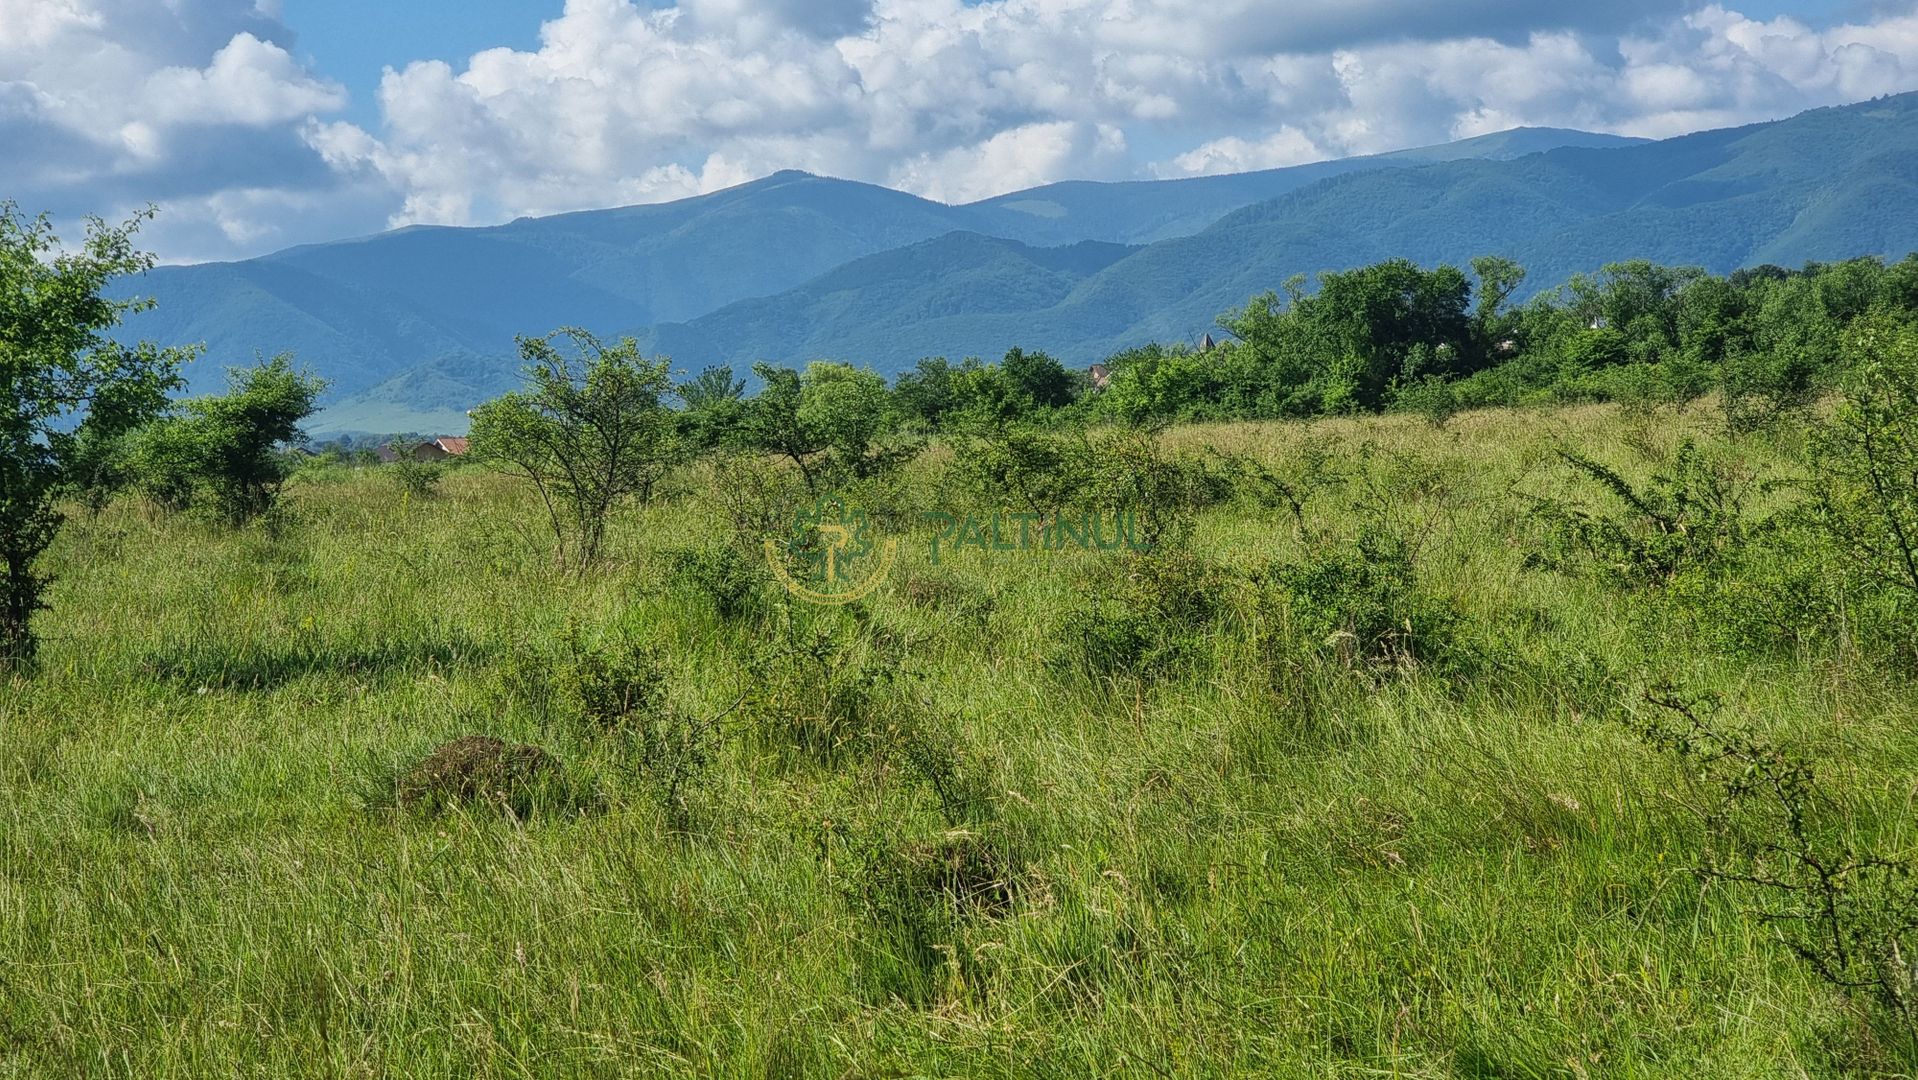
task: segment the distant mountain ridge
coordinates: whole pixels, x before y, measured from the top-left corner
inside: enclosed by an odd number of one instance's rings
[[[1191,340],[1220,315],[1291,276],[1403,256],[1426,264],[1503,253],[1527,265],[1535,289],[1620,258],[1643,257],[1725,271],[1744,264],[1903,253],[1918,246],[1918,95],[1903,95],[1767,123],[1653,142],[1546,129],[1519,129],[1432,148],[1238,175],[1120,183],[1064,182],[955,207],[875,186],[787,172],[724,191],[673,203],[527,219],[485,229],[413,228],[358,240],[304,247],[241,263],[162,268],[137,285],[161,304],[128,332],[168,343],[206,339],[214,362],[200,365],[196,389],[217,385],[218,366],[289,348],[334,384],[316,430],[462,430],[465,409],[516,383],[511,336],[569,325],[635,335],[682,367],[835,357],[896,373],[925,355],[995,356],[1016,343],[1083,364],[1144,340]]]
[[[127,332],[171,343],[205,341],[209,357],[190,374],[195,392],[219,388],[222,366],[288,350],[332,381],[326,425],[420,426],[405,420],[463,422],[464,398],[513,383],[512,336],[576,324],[607,332],[688,321],[741,300],[780,293],[862,258],[963,231],[1043,247],[1085,242],[1138,243],[1197,230],[1233,210],[1333,175],[1469,155],[1507,156],[1551,145],[1622,145],[1632,139],[1548,129],[1519,129],[1436,147],[1246,174],[1157,181],[1057,184],[964,206],[950,206],[878,186],[787,171],[712,194],[667,203],[571,213],[482,228],[415,226],[369,237],[309,245],[242,262],[159,268],[128,288],[161,302]],[[383,383],[381,395],[341,407]]]
[[[964,320],[835,323],[815,307],[802,348],[768,353],[763,325],[789,314],[794,299],[818,290],[814,283],[790,293],[729,306],[687,324],[658,326],[649,341],[687,366],[761,358],[791,363],[828,355],[894,372],[926,354],[994,356],[1014,344],[1046,349],[1081,364],[1150,340],[1190,340],[1213,326],[1218,316],[1292,276],[1404,257],[1426,265],[1500,253],[1528,267],[1527,294],[1615,260],[1644,258],[1721,272],[1765,262],[1791,265],[1871,254],[1899,257],[1918,248],[1918,94],[1871,103],[1808,113],[1793,119],[1610,149],[1568,147],[1507,161],[1463,160],[1339,175],[1233,212],[1197,233],[1144,246],[1081,280],[1060,300],[1013,311],[969,304]],[[905,291],[912,283],[893,280],[885,288]],[[838,289],[856,286],[841,273]]]

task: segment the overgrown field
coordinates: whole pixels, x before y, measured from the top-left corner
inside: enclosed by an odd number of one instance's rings
[[[1911,1018],[1877,990],[1821,975],[1819,926],[1776,916],[1825,912],[1800,859],[1918,858],[1918,702],[1911,602],[1866,580],[1790,512],[1812,500],[1800,437],[1787,429],[1728,438],[1716,411],[1578,409],[1173,429],[1120,471],[1176,479],[1155,553],[947,550],[933,567],[923,514],[1011,500],[942,450],[847,493],[902,536],[900,563],[870,599],[840,609],[795,602],[768,578],[751,523],[776,523],[801,500],[792,478],[761,462],[701,463],[614,524],[603,565],[578,575],[555,567],[538,500],[505,478],[468,468],[411,493],[386,469],[315,468],[296,477],[276,514],[237,531],[125,499],[61,532],[38,674],[0,684],[0,1076],[61,1076],[1685,1076],[1913,1075]],[[1860,951],[1897,938],[1902,886],[1863,867],[1839,883],[1852,975],[1883,959]],[[465,766],[434,748],[467,734],[542,748]]]

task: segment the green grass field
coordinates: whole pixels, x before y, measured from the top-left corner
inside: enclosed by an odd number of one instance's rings
[[[930,566],[924,529],[907,532],[891,580],[860,606],[809,607],[764,584],[730,617],[676,571],[673,552],[729,538],[716,486],[695,469],[669,498],[619,519],[607,564],[580,577],[554,570],[537,503],[509,480],[462,467],[430,498],[409,498],[380,470],[316,470],[295,478],[276,522],[235,532],[124,501],[63,531],[39,674],[0,685],[0,1076],[260,1077],[973,1076],[1735,1077],[1913,1075],[1893,1025],[1819,978],[1753,910],[1763,898],[1693,873],[1706,843],[1699,787],[1634,729],[1652,682],[1722,695],[1724,715],[1812,762],[1837,832],[1900,858],[1918,853],[1918,701],[1908,669],[1841,636],[1753,651],[1589,576],[1527,566],[1543,541],[1527,497],[1589,491],[1551,452],[1563,444],[1640,478],[1667,465],[1688,432],[1749,469],[1792,476],[1789,438],[1725,440],[1708,410],[1648,415],[1591,408],[1463,414],[1441,429],[1412,418],[1179,428],[1166,441],[1248,455],[1280,471],[1327,449],[1346,475],[1306,503],[1311,535],[1335,544],[1371,513],[1417,539],[1420,592],[1448,612],[1452,662],[1368,663],[1300,635],[1259,574],[1306,554],[1291,514],[1232,497],[1200,510],[1180,552],[1207,612],[1163,632],[1152,668],[1098,670],[1081,661],[1103,618],[1156,579],[1116,553],[957,552]],[[671,715],[719,719],[673,800],[660,795],[666,753],[594,727],[566,707],[562,640],[592,652],[622,641],[657,650]],[[525,801],[398,806],[408,768],[446,740],[473,733],[543,747],[560,765]],[[929,453],[873,497],[913,519],[954,496],[947,454]]]

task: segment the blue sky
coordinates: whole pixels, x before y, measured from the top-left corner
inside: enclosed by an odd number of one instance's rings
[[[1662,137],[1918,88],[1918,0],[1616,0],[1578,4],[1532,0],[895,0],[5,0],[0,0],[0,194],[70,224],[86,212],[117,216],[154,202],[162,214],[142,235],[169,262],[231,258],[412,223],[487,224],[519,216],[689,197],[790,167],[880,183],[942,201],[963,202],[1056,180],[1173,177],[1266,168],[1445,141],[1528,124]]]
[[[370,128],[379,122],[377,91],[382,69],[421,60],[463,58],[487,48],[535,49],[541,23],[563,13],[562,0],[282,0],[282,19],[296,35],[295,53],[345,85],[353,99],[345,116],[354,122]]]

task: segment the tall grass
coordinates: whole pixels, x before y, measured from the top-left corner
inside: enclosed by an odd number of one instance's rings
[[[1569,498],[1585,489],[1552,453],[1559,444],[1642,478],[1693,434],[1756,468],[1790,471],[1788,450],[1757,437],[1726,444],[1697,413],[1638,423],[1609,407],[1463,414],[1441,431],[1413,418],[1180,428],[1167,439],[1286,467],[1317,445],[1346,473],[1307,508],[1314,535],[1243,499],[1199,511],[1188,551],[1217,571],[1210,614],[1175,629],[1180,655],[1149,673],[1055,662],[1091,597],[1136,595],[1118,554],[958,551],[931,566],[924,534],[909,535],[892,581],[857,610],[808,609],[768,586],[748,609],[723,609],[675,570],[685,549],[726,542],[724,516],[698,484],[616,523],[607,564],[586,576],[554,571],[527,494],[479,471],[456,469],[425,499],[372,472],[314,472],[291,486],[283,522],[233,533],[123,503],[65,530],[40,674],[0,686],[0,1076],[1651,1076],[1910,1075],[1914,1065],[1863,1008],[1795,960],[1733,890],[1693,875],[1707,838],[1676,764],[1640,741],[1626,715],[1638,685],[1666,679],[1705,693],[1812,761],[1851,833],[1907,858],[1917,844],[1918,700],[1907,677],[1846,641],[1740,653],[1590,577],[1525,568],[1541,532],[1519,495]],[[1259,572],[1354,537],[1367,523],[1354,506],[1365,471],[1389,486],[1399,526],[1420,529],[1419,595],[1451,611],[1468,667],[1366,665],[1301,632],[1297,614],[1260,591]],[[717,752],[672,808],[651,796],[632,742],[570,710],[562,640],[588,651],[632,643],[655,650],[672,710],[720,720]],[[569,793],[519,815],[477,802],[431,814],[394,807],[391,785],[437,744],[468,733],[541,746],[563,763]],[[831,754],[793,748],[792,727],[807,701],[839,718]],[[924,503],[953,490],[935,453],[893,490]],[[513,690],[526,671],[551,682],[545,706]]]

